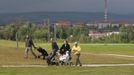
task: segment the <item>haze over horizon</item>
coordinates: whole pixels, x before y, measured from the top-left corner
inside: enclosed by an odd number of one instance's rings
[[[0,11],[1,9],[0,13],[14,13],[31,12],[103,12],[104,10],[104,0],[0,0]],[[126,14],[133,13],[134,13],[134,10],[131,8],[134,7],[134,0],[108,0],[108,9],[110,13]]]

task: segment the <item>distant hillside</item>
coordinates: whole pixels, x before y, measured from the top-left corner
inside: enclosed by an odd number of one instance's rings
[[[103,20],[103,16],[104,14],[100,12],[96,13],[98,12],[95,13],[91,12],[93,13],[89,12],[30,12],[28,13],[1,13],[0,16],[0,24],[5,24],[9,23],[13,21],[17,18],[21,17],[32,22],[39,23],[43,23],[43,21],[49,18],[51,21],[52,22],[54,22],[60,20],[67,20],[72,22],[79,21],[88,22],[98,20]],[[113,14],[109,14],[108,18],[111,20],[132,20],[130,21],[134,20],[134,13],[133,15],[131,14],[125,15]]]

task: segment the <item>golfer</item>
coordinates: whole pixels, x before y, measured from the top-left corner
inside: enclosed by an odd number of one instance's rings
[[[26,36],[25,45],[26,49],[25,50],[25,54],[24,58],[28,58],[28,52],[30,51],[35,58],[37,58],[36,54],[33,52],[32,45],[35,49],[36,48],[33,42],[31,37],[28,35]]]
[[[76,54],[76,62],[75,66],[80,65],[78,66],[82,66],[82,65],[80,61],[80,53],[81,49],[79,45],[78,46],[78,42],[75,42],[75,44],[72,49],[72,51],[74,54],[75,56]]]

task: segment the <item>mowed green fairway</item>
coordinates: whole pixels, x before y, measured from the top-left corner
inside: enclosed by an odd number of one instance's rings
[[[99,53],[108,53],[121,54],[134,55],[134,44],[80,44],[81,48],[82,48],[82,52]],[[15,41],[1,40],[0,41],[0,49],[1,47],[12,48],[16,48],[16,42]],[[38,48],[39,46],[44,48],[48,51],[52,50],[51,49],[51,43],[35,43],[35,44]],[[23,47],[23,50],[25,45],[24,42],[19,42],[19,49],[22,49]],[[61,47],[62,43],[58,43],[59,47]],[[73,46],[73,43],[70,43],[71,47]]]
[[[112,63],[117,64],[119,64],[124,63],[122,64],[130,63],[134,63],[134,57],[125,57],[121,56],[107,55],[108,54],[117,54],[134,56],[134,45],[132,44],[80,44],[82,49],[81,52],[82,52],[81,55],[81,60],[83,64],[114,64]],[[0,64],[46,64],[44,60],[38,59],[34,59],[32,55],[30,54],[32,53],[29,53],[29,57],[28,59],[24,59],[24,49],[25,51],[24,45],[25,47],[24,42],[19,42],[19,47],[17,50],[16,46],[16,42],[14,41],[0,40]],[[51,44],[49,43],[35,43],[36,46],[40,46],[44,48],[50,53],[51,49]],[[76,56],[72,55],[73,59],[72,60],[75,64],[75,57]],[[35,54],[40,54],[35,50],[33,51],[37,53]],[[63,44],[59,43],[58,42],[59,46],[59,47]],[[73,45],[74,44],[71,44],[71,48]]]
[[[129,63],[133,64],[134,62],[134,44],[80,44],[82,49],[81,58],[81,62],[84,64],[129,64]],[[47,74],[56,75],[69,75],[67,74],[78,75],[134,75],[134,66],[110,67],[66,67],[68,66],[63,67],[49,66],[51,67],[39,68],[2,68],[1,66],[0,71],[0,75],[49,75]],[[34,58],[29,52],[29,57],[28,59],[24,59],[24,49],[25,51],[24,45],[25,47],[24,42],[19,42],[19,47],[17,50],[16,46],[16,42],[12,41],[2,40],[0,40],[0,65],[38,65],[46,65],[46,64],[45,60],[39,59],[34,59]],[[49,52],[51,51],[51,44],[49,43],[35,43],[36,46],[40,46],[44,48]],[[73,59],[72,60],[74,64],[75,62],[75,57],[76,56],[72,55]],[[58,43],[59,47],[63,44],[59,43]],[[39,53],[35,50],[33,51],[37,54]],[[108,54],[117,54],[115,55],[106,55]],[[119,55],[128,55],[126,56],[117,56]],[[73,45],[74,44],[71,44],[71,48]]]
[[[134,68],[133,66],[131,67],[54,67],[38,68],[0,68],[0,75],[134,75]]]

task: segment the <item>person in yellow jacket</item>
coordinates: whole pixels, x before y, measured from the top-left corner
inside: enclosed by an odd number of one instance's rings
[[[77,57],[76,58],[76,62],[75,66],[77,66],[79,63],[79,66],[83,66],[82,65],[80,61],[80,53],[81,49],[79,45],[78,46],[78,42],[75,42],[75,44],[72,49],[72,51]]]

